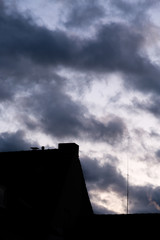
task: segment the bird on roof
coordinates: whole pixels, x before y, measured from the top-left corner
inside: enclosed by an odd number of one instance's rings
[[[31,147],[32,150],[38,150],[40,148],[36,147]]]

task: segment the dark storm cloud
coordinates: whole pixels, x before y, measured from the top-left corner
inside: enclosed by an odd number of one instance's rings
[[[140,52],[145,40],[144,32],[135,30],[128,25],[115,23],[106,24],[98,28],[96,36],[91,39],[81,40],[77,37],[69,36],[67,33],[60,30],[51,31],[44,27],[36,25],[31,18],[22,16],[19,14],[8,14],[4,11],[0,11],[0,30],[1,34],[0,43],[0,55],[1,53],[0,68],[1,71],[8,70],[8,74],[12,74],[18,66],[22,59],[30,59],[33,64],[37,64],[43,66],[63,66],[87,72],[90,71],[99,73],[106,72],[120,72],[124,74],[124,81],[127,87],[135,88],[143,92],[148,92],[152,91],[156,92],[160,92],[160,86],[159,79],[160,71],[159,67],[154,65],[149,59],[143,56]]]
[[[126,180],[122,175],[117,169],[117,167],[114,162],[110,163],[107,162],[102,165],[100,165],[96,159],[91,160],[90,158],[86,157],[82,159],[81,159],[83,171],[84,171],[84,175],[90,190],[97,189],[108,191],[114,191],[124,196],[126,193]]]
[[[40,27],[34,24],[31,19],[18,15],[8,15],[4,13],[0,15],[0,30],[1,34],[0,43],[0,53],[2,57],[0,63],[1,66],[5,65],[7,61],[19,60],[22,57],[29,58],[41,64],[50,63],[54,64],[61,63],[65,64],[72,56],[72,46],[73,48],[72,42],[63,32],[59,31],[52,32],[48,30],[44,27]]]
[[[23,131],[19,130],[19,131],[11,133],[5,132],[1,133],[0,136],[0,151],[3,152],[8,151],[12,151],[29,150],[31,146],[32,148],[32,144],[36,144],[25,139],[25,133]],[[38,144],[34,145],[37,146],[37,145]]]
[[[151,63],[149,59],[140,54],[143,45],[145,41],[145,37],[139,31],[135,31],[129,26],[123,24],[114,24],[105,25],[101,28],[97,34],[96,38],[86,42],[81,50],[80,55],[79,67],[99,72],[120,72],[123,74],[123,78],[126,88],[135,88],[143,92],[159,92],[160,88],[159,77],[160,71],[159,67]]]

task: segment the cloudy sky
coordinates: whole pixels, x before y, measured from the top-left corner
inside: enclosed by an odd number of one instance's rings
[[[127,171],[129,176],[129,213],[144,213],[160,212],[160,107],[160,19],[159,15],[160,5],[159,0],[29,0],[25,1],[19,0],[0,0],[0,151],[28,149],[32,146],[45,146],[50,148],[57,147],[58,142],[75,142],[80,145],[80,158],[84,173],[90,198],[95,213],[126,213],[127,207]]]

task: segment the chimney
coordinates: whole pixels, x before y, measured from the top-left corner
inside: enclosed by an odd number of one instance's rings
[[[42,145],[41,150],[44,151],[45,149],[44,145],[43,147]]]
[[[79,156],[79,145],[78,145],[74,143],[59,143],[58,145],[58,149],[66,155],[71,157],[78,158]]]

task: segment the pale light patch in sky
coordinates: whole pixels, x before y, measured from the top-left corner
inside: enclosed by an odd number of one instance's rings
[[[90,112],[97,117],[102,118],[102,119],[106,117],[104,116],[108,113],[112,112],[116,114],[117,113],[113,112],[113,109],[110,109],[110,104],[107,102],[112,98],[113,98],[119,94],[119,92],[121,84],[117,76],[115,75],[105,75],[101,80],[93,82],[93,84],[88,89],[88,91],[86,91],[84,96],[82,100],[82,102],[86,104],[87,105]]]
[[[35,143],[36,141],[39,145],[41,148],[41,146],[45,146],[46,150],[48,148],[54,149],[52,148],[57,148],[58,144],[56,141],[55,139],[55,141],[49,136],[48,136],[45,134],[38,132],[40,133],[35,132],[34,135]],[[28,131],[26,136],[28,139],[32,139],[33,137],[33,133],[31,130],[30,132]],[[35,147],[37,147],[36,145]]]
[[[112,212],[114,212],[116,208],[116,212],[119,214],[126,214],[126,207],[127,197],[126,199],[127,194],[125,197],[120,197],[114,192],[110,192],[108,193],[104,191],[105,192],[100,192],[92,191],[94,192],[90,192],[90,195],[92,203],[99,206],[107,209]]]
[[[16,131],[19,127],[19,123],[18,125],[15,111],[12,106],[10,106],[7,102],[2,106],[0,107],[2,112],[0,120],[0,132],[12,132]]]

